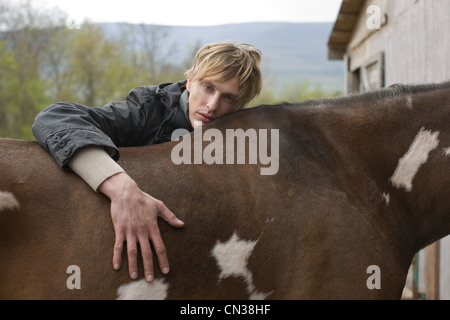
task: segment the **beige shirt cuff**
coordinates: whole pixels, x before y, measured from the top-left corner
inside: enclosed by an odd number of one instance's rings
[[[98,187],[108,178],[120,172],[125,172],[108,154],[102,147],[86,147],[78,151],[73,157],[68,164],[70,168],[84,180],[93,190],[97,192]]]

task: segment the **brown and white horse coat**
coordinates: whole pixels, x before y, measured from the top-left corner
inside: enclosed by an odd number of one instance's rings
[[[157,273],[155,281],[149,284],[142,280],[130,281],[126,267],[114,272],[111,264],[114,233],[109,213],[109,200],[94,192],[74,174],[61,171],[50,157],[36,143],[5,139],[0,140],[0,204],[5,210],[0,213],[0,298],[89,299],[337,299],[400,298],[412,257],[419,249],[450,233],[450,82],[438,85],[416,86],[400,86],[376,92],[335,99],[310,101],[292,105],[264,106],[235,113],[217,120],[204,128],[214,127],[222,131],[228,128],[279,129],[279,169],[276,175],[260,175],[260,165],[248,164],[176,165],[171,162],[171,151],[178,142],[146,147],[122,149],[120,163],[144,191],[161,200],[186,223],[180,231],[160,222],[160,229],[168,251],[172,271],[167,276]],[[66,271],[71,264],[80,267],[81,289],[69,289],[66,282],[69,276]],[[371,274],[368,270],[379,270],[378,288],[369,286]]]

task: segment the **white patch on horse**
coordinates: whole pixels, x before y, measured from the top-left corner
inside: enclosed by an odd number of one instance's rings
[[[0,212],[6,210],[10,210],[19,209],[20,207],[19,203],[15,196],[10,192],[4,191],[0,191]]]
[[[395,171],[390,180],[397,189],[403,187],[409,193],[412,189],[412,182],[421,165],[423,165],[428,159],[429,154],[432,150],[436,149],[439,143],[438,137],[440,132],[432,132],[423,128],[422,128],[415,138],[406,154],[401,158]]]
[[[265,223],[270,223],[274,222],[274,218],[273,217],[271,218],[267,217]]]
[[[406,105],[408,109],[412,109],[413,107],[412,98],[409,94],[407,97],[406,95]]]
[[[250,295],[249,298],[249,300],[264,300],[274,291],[271,291],[267,293],[262,293],[257,291],[253,291]]]
[[[444,148],[444,153],[446,156],[450,156],[450,147],[446,148]]]
[[[243,277],[251,287],[252,285],[252,276],[247,267],[247,261],[253,250],[258,240],[252,241],[240,240],[235,231],[227,242],[223,243],[217,242],[217,243],[211,252],[216,259],[218,264],[221,269],[221,273],[218,279],[221,279],[232,276]]]
[[[145,279],[141,279],[125,284],[121,285],[117,290],[118,295],[117,300],[162,300],[166,299],[168,290],[168,284],[164,283],[164,279],[156,279],[150,283],[146,282]]]
[[[212,250],[212,254],[217,261],[217,263],[221,270],[219,277],[219,280],[232,276],[237,277],[243,277],[247,285],[247,292],[250,294],[249,299],[254,300],[262,300],[272,293],[261,293],[256,291],[253,281],[253,276],[247,265],[248,260],[258,240],[254,241],[240,240],[236,232],[234,232],[231,238],[227,242],[223,243],[218,241]]]
[[[383,193],[383,196],[382,194],[384,201],[385,201],[387,206],[389,206],[390,201],[390,197],[389,193]]]

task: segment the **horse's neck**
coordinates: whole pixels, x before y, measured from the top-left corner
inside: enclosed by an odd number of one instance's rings
[[[350,108],[342,113],[342,127],[336,130],[337,151],[346,162],[346,172],[354,177],[366,177],[385,200],[387,207],[398,208],[392,215],[397,216],[396,223],[401,223],[398,228],[406,227],[406,223],[412,226],[412,230],[405,231],[414,233],[416,245],[422,247],[450,233],[450,196],[448,192],[450,185],[450,107],[448,102],[449,90],[441,90],[435,92],[431,91],[397,97],[381,99],[373,109],[361,102],[360,110],[356,106],[354,115],[351,115]],[[367,185],[359,189],[362,193],[371,191]]]

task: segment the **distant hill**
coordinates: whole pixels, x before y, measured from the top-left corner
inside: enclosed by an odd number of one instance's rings
[[[162,46],[162,51],[167,52],[167,58],[174,64],[183,65],[192,50],[197,46],[202,46],[207,43],[228,40],[234,40],[252,44],[262,51],[263,57],[262,66],[265,83],[278,89],[287,83],[300,83],[308,79],[313,87],[318,85],[327,92],[343,91],[344,67],[342,61],[327,61],[327,43],[334,23],[279,23],[275,22],[263,23],[245,23],[203,27],[179,26],[160,27],[166,34]],[[140,26],[121,23],[105,23],[101,25],[109,37],[119,36],[131,28],[136,28]]]

